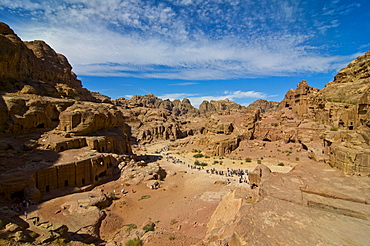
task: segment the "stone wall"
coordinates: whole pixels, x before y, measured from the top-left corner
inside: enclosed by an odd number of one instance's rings
[[[65,150],[72,149],[76,149],[81,148],[87,146],[86,138],[75,138],[69,140],[58,142],[54,142],[50,144],[49,149],[55,152],[61,152]]]
[[[97,182],[102,178],[109,174],[109,172],[113,167],[118,165],[118,160],[110,155],[102,155],[97,157],[87,159],[76,162],[69,163],[56,165],[52,167],[47,168],[36,171],[35,178],[36,187],[42,192],[48,192],[53,190],[62,188],[70,186],[81,186],[93,184]]]

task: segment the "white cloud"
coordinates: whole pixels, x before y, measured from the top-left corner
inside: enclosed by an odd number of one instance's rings
[[[302,7],[304,2],[278,0],[245,1],[227,0],[223,1],[203,0],[175,0],[171,2],[164,2],[133,0],[107,0],[103,3],[98,0],[71,0],[57,1],[3,0],[0,4],[0,8],[8,8],[20,16],[34,18],[28,23],[18,23],[16,31],[24,40],[43,39],[57,51],[67,56],[78,75],[109,76],[195,80],[205,80],[275,76],[286,76],[299,73],[312,73],[325,72],[336,69],[347,63],[353,56],[330,56],[321,54],[319,46],[317,50],[308,45],[311,38],[339,25],[338,21],[334,18],[311,20]],[[322,15],[335,16],[335,13],[346,14],[343,8],[338,6],[338,1],[329,6],[323,6]]]
[[[223,94],[214,96],[204,95],[185,93],[175,93],[167,94],[159,96],[158,97],[164,100],[166,99],[170,99],[172,101],[176,99],[180,99],[181,100],[185,98],[189,99],[194,107],[199,108],[199,105],[204,101],[216,101],[228,99],[232,101],[236,99],[247,98],[252,98],[257,99],[269,97],[264,93],[252,91],[225,91]]]
[[[181,86],[195,85],[199,83],[191,82],[181,82],[183,83],[178,83],[170,84],[168,85]]]
[[[197,94],[181,93],[173,93],[169,94],[165,94],[158,97],[164,100],[168,99],[172,101],[176,99],[181,99],[193,97],[197,95]]]

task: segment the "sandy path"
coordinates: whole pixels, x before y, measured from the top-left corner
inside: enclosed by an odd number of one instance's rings
[[[257,164],[256,161],[250,163],[239,159],[231,158],[222,158],[222,164],[218,163],[214,164],[216,158],[201,158],[200,161],[209,163],[203,170],[190,169],[187,164],[194,165],[195,159],[191,150],[180,147],[176,148],[171,147],[166,153],[184,163],[174,163],[167,161],[164,154],[162,160],[157,161],[169,174],[176,173],[175,175],[168,175],[158,190],[151,190],[144,184],[132,185],[128,187],[120,180],[114,181],[96,188],[111,192],[115,190],[118,198],[107,211],[107,218],[103,221],[101,229],[101,237],[106,240],[111,240],[127,233],[128,225],[134,225],[141,228],[145,222],[149,220],[156,223],[155,233],[152,233],[148,245],[191,245],[200,241],[205,235],[208,222],[224,194],[238,186],[250,187],[248,184],[239,184],[237,176],[232,178],[208,173],[204,170],[211,168],[224,171],[228,168],[233,169],[253,170]],[[287,172],[295,165],[277,166],[281,157],[269,158],[267,154],[272,148],[260,152],[247,149],[248,156],[256,160],[258,156],[266,155],[262,163],[269,166],[272,171],[279,172]],[[171,141],[163,141],[134,151],[138,156],[155,155],[164,147],[170,145]],[[216,181],[227,181],[228,178],[232,183],[228,185],[222,184],[215,184]],[[124,196],[118,192],[123,188],[129,191]],[[289,163],[286,157],[284,163]]]
[[[133,185],[127,187],[123,185],[121,181],[117,180],[99,187],[109,192],[115,190],[119,199],[114,201],[113,205],[107,210],[107,218],[103,221],[101,229],[101,237],[106,240],[110,240],[118,234],[124,234],[129,227],[124,225],[134,224],[140,229],[145,222],[149,220],[156,223],[156,232],[161,232],[164,234],[156,234],[146,245],[159,245],[154,242],[161,241],[161,245],[190,245],[197,242],[204,237],[207,229],[207,224],[210,218],[224,194],[234,187],[233,185],[225,185],[213,184],[219,180],[225,180],[225,177],[208,174],[203,170],[199,171],[198,170],[190,169],[187,165],[178,163],[171,163],[164,158],[157,162],[168,172],[177,174],[167,176],[159,189],[155,190],[150,190],[145,184]],[[152,152],[163,144],[153,145],[144,152],[138,152],[138,154],[153,154]],[[124,195],[118,194],[123,186],[129,192]],[[175,235],[176,240],[170,240],[168,235]],[[136,191],[134,194],[132,190]]]

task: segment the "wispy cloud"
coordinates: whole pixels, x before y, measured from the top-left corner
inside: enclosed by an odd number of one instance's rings
[[[199,83],[191,82],[184,82],[182,83],[176,83],[170,84],[168,85],[179,86],[185,86],[198,84]]]
[[[304,12],[306,1],[272,0],[248,1],[228,0],[221,1],[205,0],[144,1],[140,0],[107,0],[103,3],[99,0],[65,0],[61,1],[21,0],[3,0],[0,4],[0,10],[9,11],[23,19],[32,20],[25,24],[13,27],[24,40],[43,39],[57,51],[66,55],[74,67],[74,71],[79,75],[177,79],[197,81],[204,80],[239,78],[250,78],[270,76],[283,76],[301,73],[315,73],[336,70],[355,56],[331,56],[324,53],[322,48],[309,45],[312,38],[340,25],[336,14],[346,15],[350,11],[334,0],[331,5],[324,5],[320,13],[312,14]],[[350,4],[351,9],[357,8],[359,4]],[[333,17],[329,18],[319,18],[324,15]]]
[[[193,97],[197,95],[198,94],[182,93],[173,93],[169,94],[165,94],[158,97],[165,100],[168,99],[173,100],[177,99],[181,99]]]
[[[199,108],[199,105],[204,101],[215,101],[228,99],[232,101],[235,99],[248,98],[254,98],[252,99],[260,98],[264,98],[269,97],[264,93],[252,91],[226,91],[222,93],[223,94],[213,96],[196,94],[184,93],[177,93],[167,94],[159,96],[159,98],[164,99],[169,99],[171,100],[180,99],[180,100],[185,98],[189,99],[194,107]]]

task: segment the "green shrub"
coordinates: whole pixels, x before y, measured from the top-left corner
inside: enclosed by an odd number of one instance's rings
[[[247,158],[246,157],[245,162],[252,162],[252,159],[251,158]]]
[[[284,166],[284,163],[279,163],[278,166]]]
[[[296,157],[295,160],[298,161],[301,159],[298,157]]]
[[[338,131],[338,127],[333,127],[335,126],[331,127],[330,131]]]
[[[137,200],[139,201],[144,199],[148,199],[152,197],[149,195],[143,195],[142,197]]]
[[[128,240],[125,244],[125,246],[142,246],[142,241],[138,238],[133,238],[135,239]]]
[[[179,222],[175,219],[171,219],[170,224],[170,225],[174,225],[175,224]]]
[[[196,154],[192,157],[196,158],[200,158],[203,157],[203,154],[199,153],[197,154]]]
[[[170,235],[168,238],[170,239],[168,240],[172,240],[170,241],[175,240],[175,236],[174,235]]]
[[[154,225],[152,224],[149,224],[145,225],[142,229],[146,232],[150,231],[154,231]]]
[[[271,123],[271,126],[277,127],[279,124],[277,123]]]
[[[202,163],[198,161],[196,161],[195,160],[194,165],[199,166],[206,166],[209,164],[202,162]]]
[[[262,163],[261,160],[257,160],[257,164],[261,164]]]
[[[137,226],[134,224],[124,224],[126,225],[122,225],[127,227],[126,232],[129,232],[134,229],[137,229]]]

